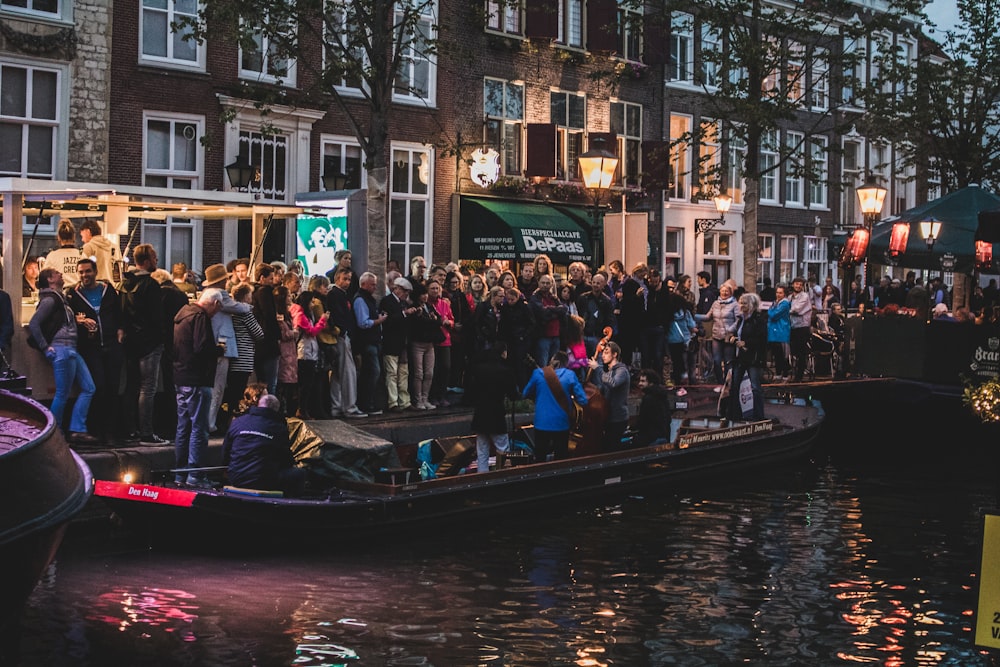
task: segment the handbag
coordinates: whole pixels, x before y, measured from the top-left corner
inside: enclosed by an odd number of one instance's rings
[[[739,402],[743,417],[747,418],[752,415],[754,407],[753,387],[748,373],[744,372],[743,377],[739,386]]]

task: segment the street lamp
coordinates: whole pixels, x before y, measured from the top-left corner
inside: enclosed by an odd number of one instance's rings
[[[887,190],[879,186],[874,175],[869,174],[863,187],[857,188],[857,193],[864,220],[865,237],[866,245],[864,254],[865,260],[864,276],[866,289],[870,289],[871,281],[871,270],[870,261],[871,247],[870,240],[874,224],[877,220],[882,210]]]
[[[604,148],[605,140],[604,136],[592,136],[590,142],[590,149],[578,157],[578,161],[585,187],[592,191],[593,203],[591,214],[593,220],[592,241],[594,245],[594,259],[596,267],[600,267],[603,263],[603,238],[600,214],[600,202],[602,193],[611,187],[619,161],[618,156]]]
[[[932,252],[935,242],[939,239],[942,223],[934,218],[929,218],[928,220],[922,221],[920,223],[921,234],[927,245],[929,252]]]
[[[339,172],[325,172],[322,176],[322,182],[325,191],[337,191],[345,189],[347,180],[346,174]]]
[[[240,154],[234,162],[225,166],[225,169],[230,183],[232,187],[238,190],[243,189],[249,190],[250,183],[254,180],[255,173],[255,169],[244,155]]]
[[[695,235],[703,234],[724,223],[726,214],[730,209],[732,202],[732,198],[725,194],[719,194],[713,198],[716,209],[719,214],[719,218],[699,218],[695,219]]]

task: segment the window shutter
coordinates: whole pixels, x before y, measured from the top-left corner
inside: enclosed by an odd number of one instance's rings
[[[658,141],[652,140],[642,142],[642,186],[647,191],[664,190],[670,188],[669,147],[669,141]]]
[[[525,0],[525,36],[529,38],[540,38],[554,40],[558,38],[558,8],[556,4],[545,0]]]
[[[527,161],[525,173],[526,177],[539,177],[554,178],[556,174],[556,142],[557,132],[555,124],[547,123],[539,123],[535,124],[529,123],[526,128],[527,134]]]
[[[617,53],[619,32],[622,28],[618,24],[618,17],[617,0],[587,0],[587,50],[594,52],[604,52]]]
[[[646,14],[643,18],[643,62],[647,65],[662,65],[668,63],[669,55],[669,31],[666,22],[669,18],[669,12],[657,14]]]

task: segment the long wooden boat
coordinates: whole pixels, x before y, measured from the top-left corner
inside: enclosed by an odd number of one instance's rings
[[[7,664],[15,655],[23,606],[60,544],[69,520],[85,506],[93,491],[93,480],[88,465],[69,448],[48,410],[35,400],[0,388],[0,506],[3,510],[0,514],[0,664]]]
[[[819,405],[799,401],[769,404],[767,420],[732,424],[710,415],[676,420],[676,436],[670,443],[509,467],[482,473],[463,472],[461,464],[449,467],[459,473],[422,481],[414,462],[414,446],[397,446],[386,442],[392,456],[384,460],[404,463],[375,472],[376,480],[343,476],[323,495],[302,498],[276,497],[275,493],[231,488],[201,489],[158,483],[97,480],[95,494],[105,500],[124,523],[147,531],[151,540],[186,536],[176,542],[189,544],[194,535],[229,544],[244,542],[299,544],[324,538],[337,539],[363,531],[391,531],[434,523],[441,527],[475,513],[508,512],[518,507],[549,507],[559,499],[621,492],[676,479],[751,465],[761,465],[804,453],[818,434],[825,413]],[[467,463],[474,459],[474,437],[445,439],[433,443],[445,452],[439,474],[454,451],[465,452]],[[370,448],[360,455],[354,450],[334,456],[356,468],[359,460],[372,457]],[[353,440],[353,426],[336,421],[340,441]],[[358,440],[372,437],[358,431]]]

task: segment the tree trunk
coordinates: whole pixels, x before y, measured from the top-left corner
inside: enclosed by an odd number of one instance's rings
[[[744,268],[743,285],[746,291],[756,293],[757,289],[758,237],[758,221],[759,179],[750,177],[745,180],[743,227],[743,258]]]
[[[367,173],[368,177],[367,200],[367,270],[376,275],[379,285],[384,285],[387,259],[387,202],[388,198],[387,187],[387,168],[383,166],[370,169]],[[377,289],[375,294],[382,294]]]

